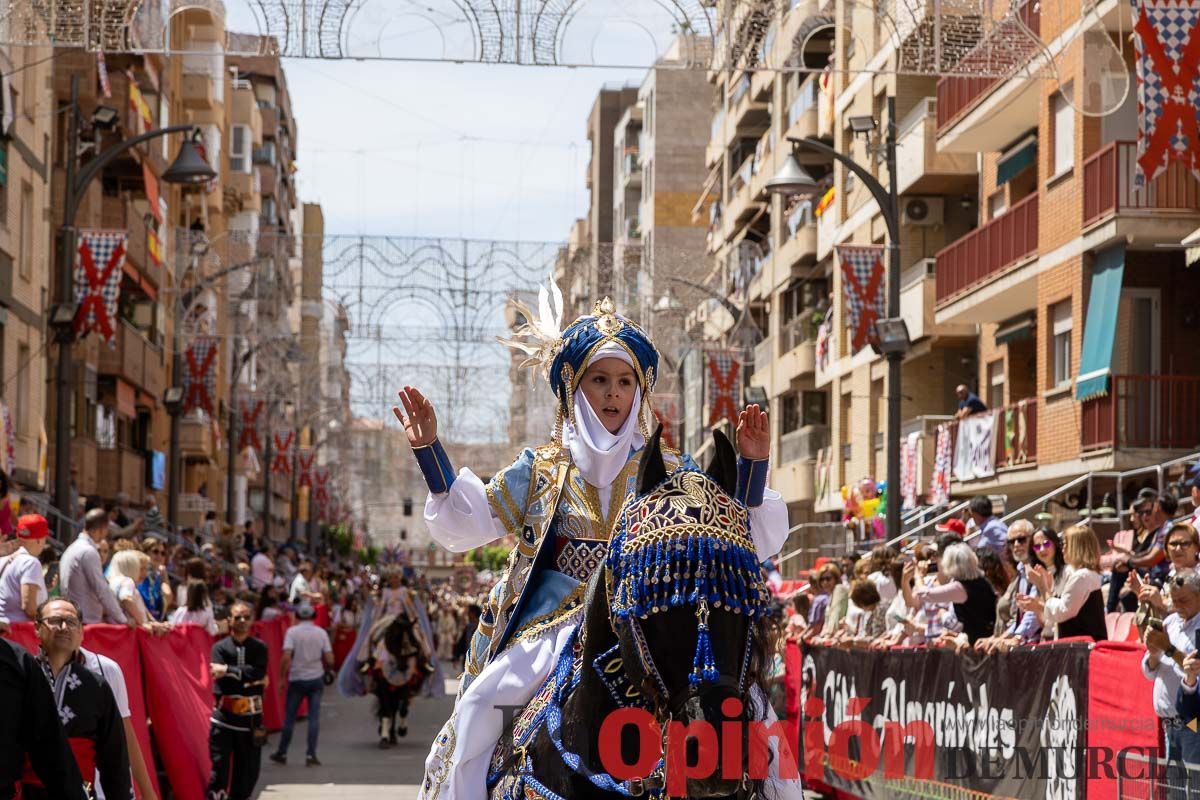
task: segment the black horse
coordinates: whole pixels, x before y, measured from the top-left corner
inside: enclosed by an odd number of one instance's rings
[[[764,671],[769,667],[774,627],[767,612],[768,596],[750,537],[746,509],[732,499],[736,481],[736,457],[727,437],[715,432],[716,453],[706,472],[682,469],[668,475],[659,449],[660,428],[647,444],[640,469],[637,494],[623,509],[606,562],[589,581],[582,620],[551,674],[497,748],[489,778],[490,799],[534,798],[579,800],[680,795],[678,777],[668,792],[670,761],[659,758],[669,722],[709,724],[716,734],[716,767],[711,773],[686,779],[688,798],[750,798],[760,793],[763,775],[752,776],[747,722],[765,716]],[[657,741],[643,742],[635,726],[604,726],[613,711],[635,708],[644,710],[641,720],[655,719],[662,733]],[[637,764],[643,747],[656,754],[648,774],[620,781],[604,768],[612,765],[614,747],[619,747],[622,764]],[[688,767],[701,763],[703,745],[711,758],[712,741],[681,737],[684,748],[667,746],[667,753],[685,754]],[[740,752],[727,761],[727,748],[740,746]],[[738,731],[733,742],[725,731]]]
[[[407,717],[411,700],[416,696],[430,673],[414,632],[416,622],[404,612],[388,618],[383,618],[370,629],[369,640],[370,655],[362,670],[370,678],[370,687],[377,700],[376,711],[379,726],[380,748],[395,745],[397,738],[407,736]]]

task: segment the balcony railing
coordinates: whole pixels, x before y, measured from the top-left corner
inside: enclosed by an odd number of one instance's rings
[[[146,469],[144,456],[137,452],[121,447],[115,449],[101,450],[97,451],[97,492],[104,497],[114,497],[121,492],[131,497],[139,497],[144,494]]]
[[[801,460],[815,460],[819,450],[828,447],[829,437],[829,430],[827,426],[821,425],[810,425],[785,434],[780,437],[780,451],[779,458],[781,464]]]
[[[991,74],[983,77],[953,76],[940,79],[937,85],[937,124],[939,133],[971,108],[995,86],[1006,79],[997,74],[1006,68],[1014,74],[1035,51],[1035,44],[1013,19],[1007,18],[1000,21],[986,38],[954,68],[959,72],[969,72],[973,67]],[[1026,0],[1016,12],[1022,24],[1030,29],[1035,37],[1040,35],[1040,1]]]
[[[1011,405],[980,413],[994,416],[992,440],[993,468],[997,472],[1009,469],[1035,465],[1038,459],[1037,436],[1037,418],[1038,410],[1036,398],[1028,398]],[[955,463],[959,424],[956,420],[945,423],[949,426],[951,451],[949,462],[951,466]]]
[[[790,129],[805,112],[815,107],[817,103],[819,92],[818,78],[814,75],[806,79],[799,88],[798,93],[789,107],[787,123]]]
[[[782,332],[783,340],[783,353],[787,352],[806,342],[815,342],[817,333],[820,323],[817,319],[815,309],[803,309],[798,317],[787,323]]]
[[[1107,448],[1191,449],[1200,443],[1200,376],[1150,375],[1113,375],[1111,389],[1108,395],[1083,402],[1081,409],[1082,449],[1086,451]]]
[[[774,356],[775,337],[768,337],[757,344],[754,349],[754,368],[756,372],[763,371],[769,366],[771,361]]]
[[[1037,252],[1038,244],[1039,195],[1035,193],[1016,204],[1004,214],[995,218],[982,227],[968,234],[942,250],[936,255],[936,299],[939,304],[984,281]]]
[[[1194,212],[1200,210],[1200,185],[1184,162],[1172,160],[1164,172],[1144,187],[1137,186],[1136,177],[1138,173],[1136,141],[1118,141],[1111,143],[1087,159],[1084,164],[1083,221],[1085,227],[1111,215],[1127,211],[1171,211]]]

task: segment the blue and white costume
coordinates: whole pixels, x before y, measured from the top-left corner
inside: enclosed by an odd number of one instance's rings
[[[516,542],[505,573],[490,594],[470,648],[455,710],[433,743],[420,796],[424,800],[483,800],[487,795],[486,781],[490,760],[503,731],[505,707],[525,707],[551,671],[564,644],[581,617],[584,588],[593,571],[603,564],[612,530],[625,499],[634,492],[640,459],[652,417],[649,401],[659,356],[643,330],[615,312],[608,299],[559,334],[555,323],[547,324],[549,306],[543,289],[542,318],[522,331],[542,340],[541,348],[518,345],[545,367],[560,409],[551,444],[525,451],[486,485],[467,468],[455,473],[438,442],[415,452],[431,490],[423,513],[433,539],[452,552],[463,552],[510,535]],[[619,432],[608,432],[578,386],[589,364],[604,358],[616,358],[632,366],[638,381],[631,413]],[[754,542],[760,560],[776,555],[788,534],[788,513],[779,495],[765,488],[767,462],[739,460],[739,487],[750,509]],[[767,791],[773,797],[802,797],[798,781],[772,782]],[[668,468],[695,465],[689,456],[664,452]]]

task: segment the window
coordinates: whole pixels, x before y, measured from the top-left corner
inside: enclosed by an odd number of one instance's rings
[[[1054,95],[1052,99],[1052,113],[1053,162],[1051,166],[1052,176],[1058,176],[1070,170],[1073,166],[1075,139],[1075,132],[1074,128],[1075,118],[1074,110],[1066,99],[1065,94],[1069,89]]]
[[[1051,379],[1052,387],[1058,387],[1070,384],[1071,380],[1071,337],[1072,329],[1071,300],[1066,300],[1051,307],[1050,314],[1052,328],[1051,351]]]
[[[801,426],[808,426],[812,425],[823,426],[828,425],[828,395],[821,391],[802,391],[801,396]]]
[[[99,449],[108,450],[115,449],[117,445],[117,416],[113,407],[98,404],[95,408],[95,438]]]
[[[782,396],[781,431],[783,435],[797,430],[801,425],[800,396],[796,393],[790,393]]]
[[[988,198],[988,213],[989,219],[993,219],[1004,213],[1007,209],[1006,193],[1004,189],[1000,189]]]
[[[23,280],[30,280],[32,276],[32,268],[34,244],[33,219],[34,214],[33,187],[27,183],[22,183],[19,213],[20,217],[18,251],[17,255],[20,275]]]
[[[246,125],[236,124],[231,127],[231,133],[229,159],[231,171],[241,173],[251,173],[250,127]]]
[[[992,409],[1004,407],[1004,363],[1001,358],[987,364],[988,383],[987,394],[987,405]]]
[[[412,498],[404,498],[403,503],[403,516],[407,517],[411,517],[413,513],[413,502]]]

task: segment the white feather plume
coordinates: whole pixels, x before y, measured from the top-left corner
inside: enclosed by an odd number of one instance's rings
[[[497,341],[528,356],[518,368],[541,365],[543,371],[548,377],[551,364],[561,348],[562,338],[562,319],[564,311],[563,295],[551,276],[548,282],[549,290],[544,286],[539,287],[538,300],[539,312],[535,315],[526,303],[514,297],[509,301],[513,308],[525,319],[525,323],[515,329],[511,338],[497,337]]]

